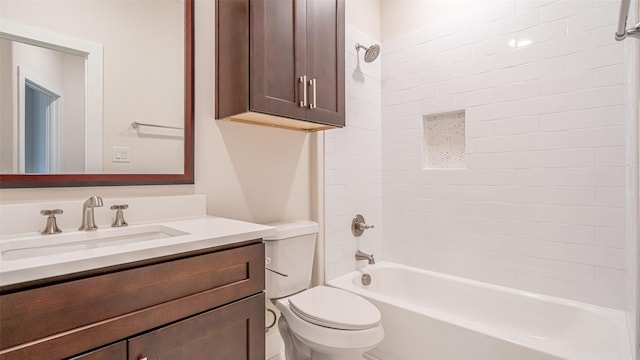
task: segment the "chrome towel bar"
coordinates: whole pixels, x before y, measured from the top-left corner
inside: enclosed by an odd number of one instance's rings
[[[145,126],[162,128],[175,129],[180,130],[184,130],[184,128],[180,127],[176,127],[161,125],[154,124],[142,123],[134,121],[134,122],[131,123],[131,126],[135,129],[136,129],[141,126]]]

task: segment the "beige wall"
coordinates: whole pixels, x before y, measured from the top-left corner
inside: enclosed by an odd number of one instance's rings
[[[0,199],[3,203],[37,201],[43,199],[80,199],[96,194],[105,197],[173,195],[198,193],[207,194],[207,210],[209,214],[257,222],[266,222],[299,218],[311,218],[311,177],[317,177],[311,166],[311,140],[314,135],[284,130],[218,121],[214,120],[214,83],[215,79],[213,65],[214,24],[213,20],[214,12],[213,0],[195,0],[196,61],[195,92],[195,159],[196,185],[109,187],[45,189],[0,189]]]
[[[444,1],[428,0],[380,0],[381,26],[381,36],[382,42],[433,24],[458,14],[466,12],[488,4],[497,2],[497,0],[448,0]]]
[[[375,39],[381,39],[381,19],[380,4],[381,0],[346,0],[345,9],[345,13],[346,22],[363,31]]]
[[[63,131],[60,144],[60,152],[62,160],[60,164],[59,173],[85,173],[85,144],[84,140],[85,126],[85,80],[84,57],[14,41],[10,41],[13,46],[12,52],[13,56],[10,68],[14,72],[17,67],[28,73],[27,77],[35,76],[38,81],[43,81],[45,86],[52,86],[53,90],[62,92],[63,98],[61,118],[65,120],[61,123]],[[11,128],[11,122],[19,121],[12,116],[1,119],[2,132]],[[12,73],[14,98],[18,98],[18,77]],[[9,168],[11,164],[3,164],[2,169]]]
[[[428,0],[346,0],[346,21],[360,30],[377,39],[384,41],[408,33],[444,20],[451,17],[485,5],[497,2],[499,0],[448,0],[444,1]]]
[[[13,133],[14,129],[12,120],[7,124],[2,122],[3,119],[13,119],[14,113],[13,105],[15,101],[14,94],[12,64],[12,45],[10,41],[0,40],[0,79],[12,79],[9,81],[0,81],[0,92],[3,96],[0,96],[0,172],[8,173],[13,171],[15,160],[13,154]]]

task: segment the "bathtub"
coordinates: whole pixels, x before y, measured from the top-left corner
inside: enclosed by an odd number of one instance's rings
[[[619,311],[484,283],[391,263],[383,262],[368,266],[364,271],[371,275],[371,284],[366,286],[361,283],[362,272],[356,271],[331,281],[329,285],[351,291],[368,299],[381,310],[385,337],[381,344],[367,354],[369,358],[384,360],[555,360],[559,359],[582,360],[632,360],[625,322],[625,313]]]

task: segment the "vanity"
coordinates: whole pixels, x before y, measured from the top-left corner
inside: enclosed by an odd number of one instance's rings
[[[91,232],[88,240],[72,228],[55,235],[23,234],[3,235],[0,244],[3,258],[0,269],[0,359],[213,359],[264,359],[264,247],[261,238],[274,233],[271,227],[234,220],[203,215],[167,220],[134,219],[127,228],[115,229],[101,224],[99,230]],[[158,199],[137,199],[137,206],[145,202],[153,205]],[[204,197],[188,196],[186,202],[201,202]],[[4,214],[11,205],[2,205]],[[16,212],[27,211],[23,205]],[[38,252],[44,246],[46,253]]]

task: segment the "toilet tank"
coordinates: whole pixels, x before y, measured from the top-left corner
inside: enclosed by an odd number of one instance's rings
[[[316,239],[318,231],[318,224],[312,221],[301,220],[272,223],[267,225],[276,228],[276,235],[264,238],[265,246],[266,267],[287,276],[282,276],[265,269],[266,291],[267,298],[281,298],[303,290],[310,286]]]

